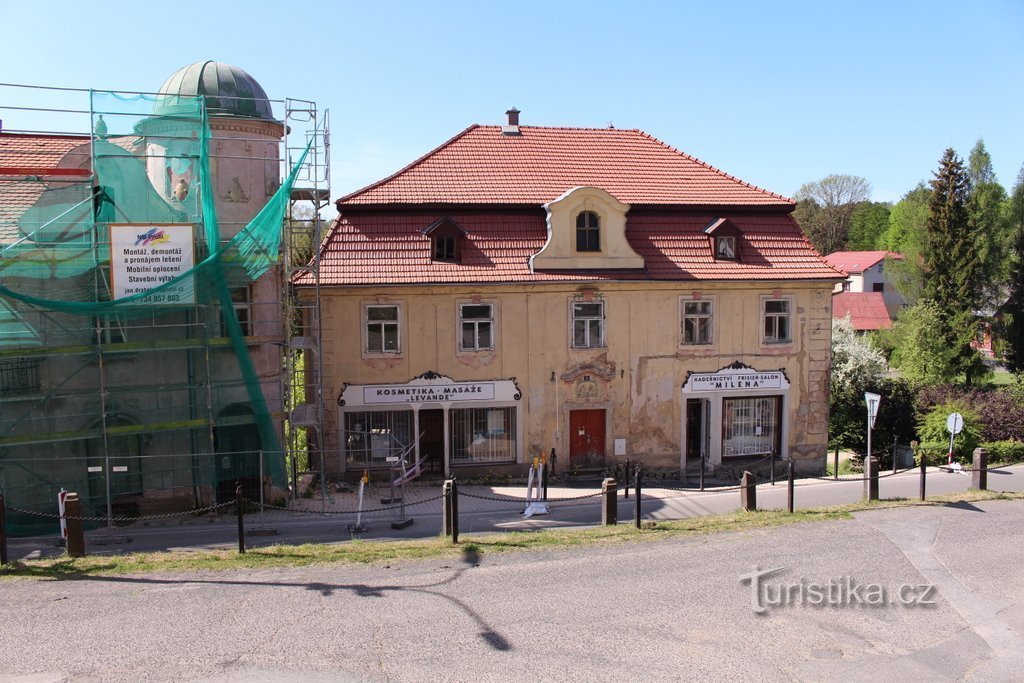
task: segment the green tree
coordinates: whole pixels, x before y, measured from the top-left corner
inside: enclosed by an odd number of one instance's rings
[[[971,221],[968,206],[971,193],[970,179],[964,165],[952,148],[946,150],[931,185],[932,191],[926,227],[926,243],[923,255],[924,267],[923,296],[937,304],[942,323],[935,331],[941,341],[953,355],[952,366],[958,375],[962,373],[967,384],[971,384],[974,377],[984,371],[980,356],[971,346],[975,331],[975,312],[979,304],[984,272],[977,248],[977,226]]]
[[[922,299],[913,306],[902,311],[888,335],[893,348],[890,361],[894,367],[898,368],[903,376],[914,383],[929,385],[952,381],[960,373],[955,363],[957,351],[947,344],[945,332],[946,321],[940,306],[930,299]]]
[[[1005,256],[1013,252],[1014,235],[1009,217],[1008,197],[1004,188],[997,181],[992,166],[991,158],[983,143],[979,138],[969,157],[967,174],[972,184],[968,202],[968,212],[971,229],[975,236],[975,252],[978,258],[980,270],[976,303],[980,310],[993,312],[1004,300],[1012,261]]]
[[[822,254],[829,254],[845,247],[850,226],[851,218],[858,204],[868,200],[870,196],[870,185],[866,179],[858,176],[833,174],[822,179],[802,185],[795,196],[799,203],[793,215],[803,228],[813,246]]]
[[[917,187],[910,191],[890,210],[888,227],[878,240],[878,248],[901,254],[905,258],[886,264],[887,278],[909,303],[914,303],[919,298],[924,277],[922,264],[926,238],[925,226],[928,218],[928,207],[931,197],[931,190],[920,182]]]
[[[1004,322],[1005,334],[1008,344],[1008,363],[1010,368],[1016,372],[1024,371],[1024,165],[1021,166],[1009,201],[1008,224],[1013,228],[1015,243],[1011,258],[1012,264],[1008,285],[1009,295],[1004,311]]]
[[[870,202],[866,201],[857,204],[851,216],[850,225],[847,240],[846,249],[857,251],[867,251],[879,249],[879,242],[881,237],[886,231],[889,224],[890,204],[882,202]]]

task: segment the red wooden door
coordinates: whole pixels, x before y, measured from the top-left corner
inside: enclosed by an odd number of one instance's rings
[[[570,410],[570,467],[574,469],[605,467],[605,409],[600,409]]]

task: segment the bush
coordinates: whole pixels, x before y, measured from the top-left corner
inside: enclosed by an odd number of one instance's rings
[[[923,458],[926,466],[934,467],[943,466],[948,463],[948,441],[946,442],[932,442],[912,443],[914,455],[915,463],[919,467]]]
[[[878,393],[882,398],[872,435],[874,454],[881,454],[890,450],[895,439],[905,445],[915,438],[914,423],[909,417],[914,414],[914,393],[907,381],[900,379],[883,379],[868,386],[866,390]],[[866,454],[866,407],[862,390],[844,392],[831,396],[830,411],[829,439],[831,448],[839,447],[853,451],[861,457]]]
[[[984,443],[980,446],[988,451],[988,458],[990,463],[1013,463],[1024,462],[1024,442],[1013,440],[997,441]]]
[[[934,407],[918,419],[918,434],[922,443],[944,443],[948,453],[948,445],[949,433],[946,428],[946,420],[951,413],[958,412],[963,416],[964,422],[963,430],[956,437],[954,441],[954,455],[969,458],[973,451],[981,442],[981,421],[977,414],[963,402],[957,401],[951,401]]]

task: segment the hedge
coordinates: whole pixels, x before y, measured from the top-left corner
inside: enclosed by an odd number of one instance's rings
[[[1015,463],[1024,462],[1024,442],[1012,440],[981,443],[980,446],[988,451],[989,463]],[[919,466],[923,457],[927,466],[941,466],[947,464],[948,456],[948,442],[923,442],[914,445],[915,463]],[[957,444],[954,448],[954,460],[965,464],[970,462],[973,456],[973,452],[966,452]]]

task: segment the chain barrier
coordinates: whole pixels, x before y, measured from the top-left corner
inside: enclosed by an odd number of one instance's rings
[[[155,515],[139,516],[130,517],[118,516],[109,517],[105,516],[74,516],[28,510],[11,506],[9,510],[20,513],[44,518],[94,522],[103,522],[107,521],[118,522],[128,522],[145,521],[197,515],[227,507],[233,507],[235,502],[231,501],[206,507],[193,509],[188,511]]]
[[[938,469],[947,472],[957,472],[968,473],[976,471],[995,471],[1017,466],[1024,465],[1024,463],[1009,463],[987,467],[983,469],[970,467],[962,467],[958,469],[953,468],[947,465],[938,466]]]
[[[318,516],[327,515],[354,515],[359,513],[366,514],[400,509],[404,507],[411,507],[439,500],[444,497],[444,493],[416,501],[381,507],[358,510],[303,510],[268,504],[251,503],[257,508],[276,510],[297,514]]]

